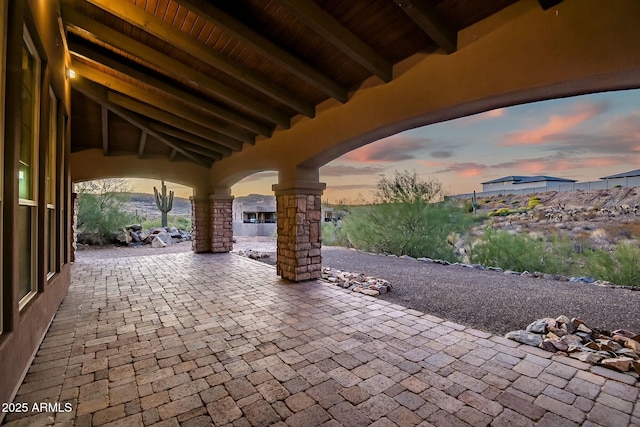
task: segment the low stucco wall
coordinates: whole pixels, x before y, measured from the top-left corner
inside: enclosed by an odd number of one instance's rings
[[[233,234],[236,236],[275,236],[277,227],[276,223],[249,223],[233,222]]]

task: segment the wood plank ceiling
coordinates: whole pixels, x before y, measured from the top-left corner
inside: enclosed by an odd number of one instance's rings
[[[189,161],[209,167],[215,162],[242,149],[245,144],[254,144],[258,135],[269,137],[276,127],[289,128],[293,116],[313,117],[317,104],[332,98],[344,104],[363,81],[374,75],[383,82],[392,81],[392,65],[419,52],[456,54],[456,32],[512,4],[517,0],[244,0],[222,1],[192,0],[62,0],[62,15],[76,77],[72,82],[72,151],[99,148],[106,155],[132,154],[142,158],[165,157],[173,161]]]

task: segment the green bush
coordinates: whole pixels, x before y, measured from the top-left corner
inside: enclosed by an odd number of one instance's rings
[[[554,274],[570,274],[577,268],[579,255],[573,252],[573,243],[568,239],[562,239],[555,237],[549,242],[542,240],[535,239],[525,234],[512,234],[487,228],[481,242],[468,250],[470,262],[517,271],[536,271]]]
[[[133,216],[122,209],[122,205],[126,202],[128,195],[123,193],[126,189],[125,181],[118,179],[105,179],[81,183],[75,186],[78,193],[78,218],[77,226],[80,233],[95,234],[103,244],[110,241],[112,232],[120,230],[133,220]]]
[[[182,230],[187,231],[191,231],[191,219],[183,216],[178,216],[168,215],[168,227],[175,227]],[[152,228],[161,227],[161,218],[159,217],[157,218],[143,221],[141,224],[143,229],[147,230]]]
[[[463,207],[446,202],[433,203],[442,199],[442,184],[435,180],[423,181],[415,173],[406,172],[400,173],[396,171],[393,178],[381,177],[377,184],[377,190],[375,194],[376,204],[357,208],[343,221],[339,236],[347,241],[349,245],[362,250],[400,255],[408,255],[414,257],[430,257],[455,261],[457,257],[452,246],[447,239],[450,234],[464,231],[473,220],[472,216],[465,212]]]
[[[429,204],[422,202],[408,203],[378,204],[354,211],[344,222],[342,226],[342,233],[353,247],[372,252],[377,252],[416,257],[428,257],[456,261],[457,257],[452,246],[447,239],[450,234],[464,231],[471,220],[470,216],[460,207],[445,203]]]
[[[628,243],[619,243],[613,253],[602,250],[587,252],[587,261],[586,268],[587,274],[595,278],[609,281],[615,284],[630,286],[640,286],[640,249]]]
[[[540,204],[541,202],[539,197],[535,196],[533,197],[531,197],[528,202],[528,208],[531,209]]]
[[[328,246],[349,246],[348,241],[344,237],[340,226],[336,225],[332,222],[323,222],[321,230],[322,234],[322,244]]]

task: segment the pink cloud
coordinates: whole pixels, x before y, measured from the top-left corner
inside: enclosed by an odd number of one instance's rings
[[[554,135],[561,134],[598,115],[605,111],[609,107],[604,103],[595,104],[582,102],[574,105],[573,114],[563,115],[552,115],[544,125],[536,128],[510,134],[505,142],[500,145],[504,146],[543,144],[549,142]]]
[[[411,138],[400,135],[393,135],[362,147],[344,155],[338,160],[343,161],[351,161],[361,163],[376,163],[395,162],[407,160],[411,160],[416,158],[415,152],[424,148],[423,144],[427,140]]]
[[[491,110],[484,113],[479,114],[479,117],[486,118],[495,118],[502,117],[506,111],[506,109],[504,108],[499,108],[497,109]]]

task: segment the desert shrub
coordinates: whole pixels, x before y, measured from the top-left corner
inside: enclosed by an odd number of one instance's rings
[[[595,278],[609,281],[618,285],[635,286],[640,286],[640,249],[628,243],[619,243],[613,253],[603,250],[593,251],[588,253],[586,267],[587,274]]]
[[[182,230],[187,231],[191,231],[191,219],[183,216],[178,216],[168,215],[168,227],[175,227]],[[143,229],[147,230],[153,228],[161,227],[161,219],[160,217],[146,220],[141,223]]]
[[[497,231],[491,228],[486,228],[482,241],[470,248],[468,252],[471,262],[489,266],[493,266],[516,271],[537,271],[554,274],[569,274],[577,268],[578,255],[574,253],[572,241],[555,237],[549,243],[541,239],[537,239],[525,234],[512,234],[502,231]]]
[[[322,244],[328,246],[349,246],[348,241],[344,237],[341,226],[337,225],[332,222],[323,222],[321,227],[322,239]]]
[[[462,207],[446,202],[432,203],[442,198],[442,185],[436,181],[424,181],[418,178],[417,173],[396,173],[393,178],[380,177],[375,194],[376,204],[365,206],[353,211],[349,217],[345,219],[342,225],[341,233],[351,246],[368,251],[420,257],[428,257],[444,259],[452,261],[456,259],[453,246],[446,241],[449,234],[463,231],[472,220]]]
[[[128,197],[126,181],[122,179],[102,179],[76,184],[75,190],[78,194],[78,219],[77,225],[79,232],[95,235],[98,241],[105,243],[110,241],[112,232],[120,230],[133,219],[132,215],[123,210],[123,206]]]
[[[531,197],[528,202],[528,208],[531,209],[540,204],[541,202],[539,197],[535,196],[533,197]]]

